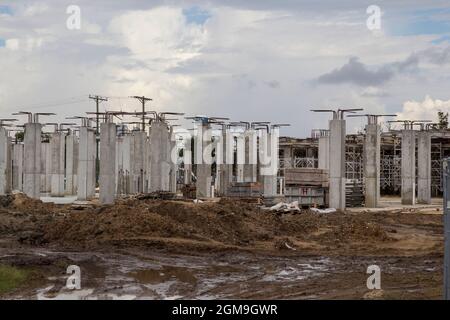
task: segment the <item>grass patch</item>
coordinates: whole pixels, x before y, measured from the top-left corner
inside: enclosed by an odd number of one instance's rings
[[[11,266],[4,265],[0,265],[0,294],[8,292],[16,288],[25,282],[28,276],[28,271],[19,269]]]

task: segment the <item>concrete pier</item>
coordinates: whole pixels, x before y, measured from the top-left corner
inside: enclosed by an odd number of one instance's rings
[[[149,145],[150,149],[148,153],[149,157],[149,183],[148,190],[149,192],[164,191],[170,191],[170,171],[171,167],[170,162],[170,152],[169,147],[170,143],[169,130],[168,125],[161,121],[154,121],[151,125],[149,135]]]
[[[237,151],[236,162],[236,181],[239,182],[244,182],[244,175],[245,155],[246,157],[245,148],[245,139],[244,135],[240,134],[236,137],[236,147]]]
[[[95,193],[95,168],[96,146],[96,141],[95,134],[94,130],[85,126],[80,127],[79,140],[78,166],[77,179],[77,199],[83,201],[88,200],[94,197]]]
[[[417,188],[418,192],[417,198],[417,202],[421,204],[431,204],[431,137],[430,132],[424,130],[418,132],[417,162],[418,168],[417,172],[418,172]]]
[[[24,145],[20,143],[16,143],[18,144],[13,144],[12,153],[13,162],[12,167],[13,172],[12,179],[12,189],[15,190],[19,191],[23,191],[23,163],[24,149]]]
[[[131,135],[126,135],[117,138],[116,145],[115,177],[115,181],[117,188],[116,193],[120,195],[125,195],[130,194],[136,192],[133,190],[132,192],[131,177],[131,172],[132,160],[134,144],[134,137]]]
[[[277,196],[277,183],[278,161],[278,136],[274,130],[268,134],[266,131],[263,131],[259,141],[260,165],[260,181],[262,181],[263,193],[264,198],[271,198]]]
[[[247,129],[245,133],[245,153],[244,176],[244,182],[257,182],[257,135],[255,129]]]
[[[145,158],[146,150],[147,142],[146,144],[147,137],[145,132],[137,131],[132,133],[132,138],[133,146],[132,151],[131,174],[131,193],[143,193],[144,189],[145,181],[144,183],[146,173],[145,166]]]
[[[11,192],[12,184],[12,175],[11,177],[12,172],[11,145],[11,140],[8,136],[7,130],[0,126],[0,195],[4,195]]]
[[[230,185],[233,180],[233,173],[234,151],[234,139],[232,134],[226,126],[224,125],[222,129],[222,133],[221,138],[218,144],[221,151],[218,158],[219,166],[218,173],[220,177],[219,180],[219,188],[218,193],[223,196],[226,196]]]
[[[52,155],[51,144],[48,142],[42,142],[41,145],[41,178],[40,189],[41,193],[48,193],[48,195],[51,191],[52,171],[51,173],[52,163]]]
[[[169,144],[170,162],[169,160],[170,168],[170,177],[169,186],[170,192],[175,193],[177,192],[177,178],[178,162],[177,164],[178,158],[178,150],[176,142],[176,138],[174,133],[173,131],[173,127],[170,127],[169,132],[169,138],[170,136]]]
[[[401,201],[403,205],[415,205],[415,178],[416,174],[415,169],[415,131],[411,129],[402,130],[401,153]]]
[[[195,142],[195,162],[197,170],[196,171],[197,180],[196,183],[196,194],[197,198],[211,198],[211,183],[212,185],[211,169],[212,159],[211,154],[212,150],[211,131],[211,126],[207,123],[202,123],[198,125],[197,130]]]
[[[115,171],[117,130],[116,129],[116,124],[111,122],[101,123],[100,144],[100,164],[99,187],[99,195],[100,203],[105,204],[113,204],[115,199],[116,190]]]
[[[63,132],[56,132],[51,134],[50,142],[51,152],[51,191],[50,193],[52,197],[64,197],[64,174],[65,152],[65,136]]]
[[[222,146],[220,141],[222,137],[218,136],[213,136],[213,141],[212,145],[214,157],[213,158],[212,174],[213,178],[214,193],[213,197],[217,195],[220,189],[220,164],[222,156]]]
[[[192,149],[191,145],[192,143],[192,139],[190,136],[185,138],[184,143],[183,155],[184,171],[184,184],[188,185],[192,183]]]
[[[66,135],[66,146],[65,169],[65,176],[66,180],[65,187],[65,195],[77,195],[77,182],[78,160],[78,156],[79,148],[78,137],[72,134]]]
[[[365,132],[366,131],[364,143],[364,171],[365,193],[365,207],[372,208],[376,208],[378,205],[380,194],[380,143],[381,139],[380,132],[380,126],[375,123],[366,124]]]
[[[346,205],[345,198],[345,186],[346,182],[345,173],[345,145],[346,125],[346,121],[341,119],[334,119],[329,121],[329,128],[330,132],[329,141],[329,153],[330,157],[329,166],[329,180],[330,184],[329,189],[329,206],[337,209],[344,210]]]
[[[40,198],[40,189],[41,167],[41,139],[42,125],[39,123],[32,123],[30,122],[25,124],[24,147],[24,193],[31,198],[38,199]]]
[[[319,137],[318,142],[318,168],[320,169],[329,170],[329,135],[328,131],[326,131]]]

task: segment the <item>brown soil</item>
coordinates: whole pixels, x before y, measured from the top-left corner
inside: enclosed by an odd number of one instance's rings
[[[71,248],[93,248],[106,246],[154,246],[161,248],[179,249],[179,251],[236,249],[249,250],[278,251],[282,249],[300,249],[305,253],[321,253],[345,255],[360,252],[375,254],[397,251],[404,253],[422,254],[439,251],[442,246],[442,215],[409,212],[405,213],[380,212],[374,213],[347,213],[317,214],[306,210],[300,214],[277,214],[260,208],[256,205],[234,200],[223,199],[217,202],[207,202],[195,204],[191,202],[164,200],[123,200],[112,206],[75,207],[70,205],[59,206],[29,199],[20,193],[0,202],[0,236],[14,238],[22,243],[38,245],[48,244]]]
[[[219,254],[237,251],[271,257],[327,256],[346,260],[341,277],[331,279],[323,278],[323,282],[313,284],[319,289],[329,293],[322,297],[341,297],[378,298],[366,295],[364,285],[359,292],[354,292],[352,285],[367,276],[364,271],[354,274],[352,262],[356,257],[392,259],[392,263],[407,266],[414,262],[425,264],[431,259],[435,269],[440,270],[442,265],[443,233],[442,215],[433,208],[427,211],[411,210],[386,211],[373,213],[362,212],[358,213],[342,212],[319,214],[306,210],[299,214],[278,214],[264,210],[257,206],[243,201],[223,199],[217,202],[192,203],[187,201],[165,200],[120,200],[113,206],[94,205],[85,207],[81,206],[45,204],[20,194],[0,198],[0,247],[13,249],[19,246],[49,248],[60,250],[122,251],[160,249],[171,254],[181,253],[190,255]],[[429,280],[427,289],[412,297],[439,297],[440,272],[429,277],[417,270],[413,273],[389,274],[392,280],[401,283],[396,287],[397,293],[390,291],[384,293],[385,298],[402,298],[401,286],[411,280],[418,279],[424,283]],[[316,295],[307,287],[297,287],[292,293],[274,291],[269,295],[243,294],[234,297],[278,298],[302,297],[298,289],[306,296]],[[336,280],[341,282],[342,292],[327,292]],[[136,278],[153,276],[153,271],[145,272],[132,273]],[[176,272],[176,268],[171,270],[168,274]]]

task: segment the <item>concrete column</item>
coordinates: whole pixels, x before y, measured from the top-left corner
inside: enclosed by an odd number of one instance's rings
[[[215,163],[215,167],[213,171],[212,169],[212,174],[214,178],[213,184],[214,186],[214,195],[215,197],[218,193],[220,189],[220,165],[222,157],[222,152],[221,137],[214,136],[213,139],[212,147],[214,151],[214,154],[213,163]]]
[[[184,149],[183,153],[184,161],[184,183],[187,185],[192,183],[192,155],[191,146],[192,140],[190,136],[185,139],[184,144]]]
[[[77,195],[77,180],[78,158],[79,146],[78,139],[75,135],[69,134],[66,138],[66,146],[65,169],[65,175],[66,179],[65,192],[66,195]]]
[[[131,135],[126,135],[117,138],[116,143],[116,150],[115,173],[115,181],[117,188],[116,193],[124,195],[137,192],[136,188],[133,188],[133,184],[131,182],[131,169],[133,164],[134,158],[134,137]]]
[[[0,126],[0,195],[4,195],[11,192],[12,184],[11,178],[12,170],[11,147],[11,140],[8,136],[7,130]]]
[[[328,135],[321,136],[319,137],[318,142],[318,168],[320,169],[329,170],[329,135],[327,134]]]
[[[51,188],[51,174],[50,170],[51,164],[51,156],[50,149],[48,146],[51,145],[47,142],[42,142],[41,145],[41,159],[40,164],[41,168],[40,185],[40,192],[45,194],[48,193],[49,195]],[[47,157],[47,147],[49,151],[49,155]],[[47,166],[47,161],[49,162],[48,167]]]
[[[145,132],[137,131],[132,134],[133,144],[133,154],[131,166],[131,179],[132,187],[131,189],[133,193],[144,193],[145,167],[145,156],[146,140],[146,136]]]
[[[417,155],[418,159],[417,163],[418,167],[418,178],[417,185],[418,193],[417,202],[423,204],[431,204],[431,134],[427,131],[419,131],[418,134],[418,150]]]
[[[96,134],[94,130],[88,130],[88,161],[89,159],[88,166],[88,172],[87,172],[89,180],[87,187],[88,197],[94,197],[96,193],[97,180],[96,175],[97,167],[96,160],[97,147],[98,147],[97,143],[97,138]]]
[[[218,193],[223,196],[227,196],[228,189],[233,180],[233,174],[234,152],[234,138],[232,134],[228,129],[224,127],[222,131],[221,139],[219,144],[221,151],[219,155],[221,160],[219,166],[220,183]]]
[[[177,161],[178,157],[178,152],[175,135],[173,131],[173,127],[170,127],[169,134],[170,139],[168,149],[169,147],[170,157],[169,161],[170,167],[170,192],[175,193],[177,192],[177,175],[178,165]]]
[[[149,142],[150,148],[149,153],[149,192],[164,191],[170,191],[170,172],[171,168],[170,161],[170,153],[169,146],[170,144],[169,129],[165,123],[160,121],[155,121],[151,124],[149,136]]]
[[[364,146],[364,170],[365,192],[365,207],[374,208],[378,206],[380,190],[380,142],[381,138],[380,133],[380,126],[376,124],[368,124],[366,127],[366,132]]]
[[[211,185],[212,181],[211,172],[211,166],[212,162],[211,153],[212,148],[211,133],[211,126],[207,123],[203,123],[198,126],[195,147],[195,162],[197,170],[196,194],[197,198],[207,198],[211,197]]]
[[[43,182],[44,188],[43,190],[42,185],[41,186],[41,193],[46,193],[50,194],[51,190],[52,176],[52,150],[50,142],[46,142],[41,144],[41,163],[43,164],[43,168],[41,172],[41,177],[44,176]]]
[[[148,139],[147,138],[146,149],[146,156],[145,154],[146,160],[145,164],[146,166],[146,173],[144,189],[145,193],[146,193],[150,192],[151,184],[151,167],[152,149],[150,136],[151,132],[151,128],[149,128]]]
[[[13,187],[12,185],[13,190],[22,191],[23,191],[23,163],[24,149],[24,145],[22,144],[14,144],[13,147],[13,156],[12,154],[13,160]]]
[[[244,177],[244,182],[257,182],[257,135],[254,129],[248,129],[245,133],[245,154]]]
[[[115,172],[116,150],[116,145],[117,135],[116,124],[107,122],[101,124],[100,143],[100,165],[99,188],[99,193],[100,203],[105,204],[114,204],[116,189]]]
[[[40,160],[41,165],[40,188],[41,193],[48,193],[48,195],[51,191],[52,171],[51,173],[52,161],[52,153],[51,146],[49,142],[42,142],[41,145],[41,162]]]
[[[267,133],[263,131],[259,141],[260,163],[260,174],[262,183],[263,191],[263,196],[266,198],[271,198],[277,196],[277,186],[278,158],[278,135],[274,131],[278,129],[274,129],[271,133]]]
[[[236,181],[239,182],[244,182],[244,173],[245,155],[246,157],[245,148],[245,139],[244,135],[240,134],[236,137],[237,151],[237,155],[236,160],[237,170],[236,175],[237,173]]]
[[[24,193],[31,198],[40,199],[40,187],[41,165],[41,139],[42,125],[39,123],[25,123],[24,148]]]
[[[415,143],[415,131],[409,129],[407,130],[402,130],[401,155],[401,200],[403,205],[415,205]]]
[[[77,189],[77,193],[78,199],[83,201],[91,199],[95,194],[95,167],[96,147],[95,132],[91,129],[87,127],[81,127],[80,130],[78,165],[77,180],[78,178]]]
[[[330,136],[329,139],[329,153],[330,157],[329,166],[329,180],[330,184],[329,189],[329,206],[337,209],[344,210],[346,206],[345,199],[345,186],[346,182],[345,173],[345,147],[346,125],[346,120],[334,119],[329,121]]]
[[[52,158],[51,167],[51,197],[64,197],[64,174],[65,152],[65,137],[64,133],[60,132],[56,132],[51,135],[50,141],[51,153],[51,160]]]
[[[123,171],[121,167],[122,167],[122,160],[121,162],[123,151],[122,153],[123,136],[121,136],[117,138],[116,143],[116,150],[115,171],[115,180],[117,188],[116,192],[119,196],[120,195],[124,193],[123,186]]]

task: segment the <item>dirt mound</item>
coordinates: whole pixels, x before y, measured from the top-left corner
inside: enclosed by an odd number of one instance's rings
[[[1,195],[0,198],[0,208],[6,208],[10,206],[14,199],[14,196],[10,195]]]
[[[54,204],[50,203],[44,203],[40,200],[29,198],[26,194],[22,193],[15,193],[17,194],[0,196],[0,208],[10,209],[15,210],[13,209],[19,210],[22,212],[31,212],[36,214],[41,213],[48,213],[50,210],[55,208]]]
[[[435,242],[434,234],[442,231],[442,219],[438,216],[409,213],[404,214],[378,213],[374,214],[341,212],[318,214],[306,210],[299,214],[277,214],[244,201],[225,199],[215,202],[194,203],[189,201],[137,199],[119,200],[114,206],[79,206],[46,204],[19,194],[0,202],[6,205],[0,207],[0,236],[13,238],[22,243],[34,245],[47,244],[75,248],[98,247],[109,245],[114,247],[141,246],[171,249],[181,247],[194,250],[255,249],[281,251],[292,248],[298,248],[297,252],[317,252],[322,249],[332,252],[337,249],[350,252],[354,249],[369,248],[376,250],[381,246],[401,240],[404,245],[410,245],[403,240],[411,238],[411,234],[401,235],[409,230],[408,224],[417,224],[423,231],[422,239],[431,236]],[[395,234],[398,225],[403,226],[400,235]]]
[[[313,238],[325,244],[336,243],[362,242],[367,241],[386,241],[393,240],[381,225],[366,218],[362,215],[334,214],[326,216],[326,223],[321,224],[322,232]]]
[[[154,245],[164,239],[175,241],[179,239],[205,243],[239,247],[251,247],[266,242],[273,243],[262,247],[279,248],[274,242],[290,237],[300,240],[320,241],[330,245],[338,241],[344,243],[354,241],[386,241],[390,239],[379,224],[364,222],[356,216],[349,216],[340,213],[330,214],[321,214],[311,213],[278,215],[262,209],[255,205],[240,201],[223,199],[218,202],[207,202],[195,204],[191,202],[164,200],[133,200],[119,201],[115,206],[104,206],[91,210],[73,211],[61,218],[53,220],[44,230],[44,241],[68,245],[77,244],[92,245],[110,243],[150,243]]]
[[[48,226],[45,230],[45,237],[47,241],[78,242],[102,242],[133,239],[158,238],[180,238],[204,241],[213,241],[231,245],[244,245],[249,243],[253,240],[268,239],[267,230],[260,224],[276,225],[277,218],[271,214],[259,212],[257,208],[249,205],[223,201],[216,203],[202,203],[196,204],[187,202],[171,201],[147,200],[145,201],[126,201],[120,202],[114,206],[103,207],[99,210],[88,210],[77,212],[73,212]],[[259,219],[263,223],[254,223]]]
[[[55,205],[32,199],[21,193],[4,196],[0,197],[0,236],[5,237],[15,237],[19,242],[33,244],[41,244],[43,240],[43,231],[44,226],[49,225],[53,220],[55,215],[59,215]]]

